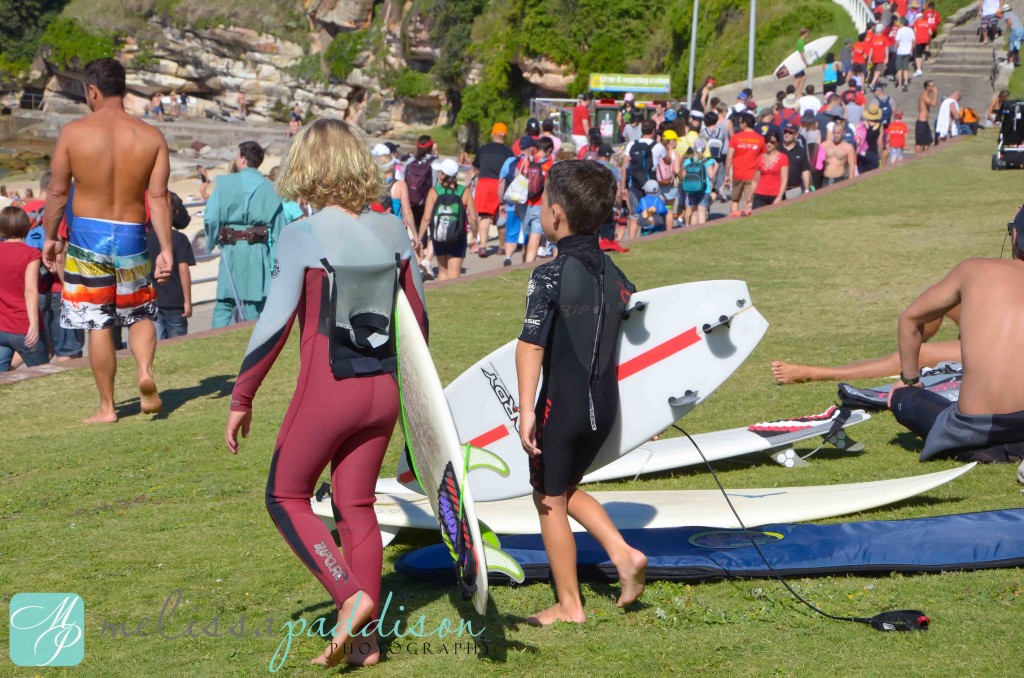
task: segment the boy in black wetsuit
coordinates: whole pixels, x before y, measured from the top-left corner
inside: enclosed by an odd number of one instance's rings
[[[535,624],[550,624],[558,621],[585,622],[576,571],[576,544],[567,519],[570,515],[600,542],[618,571],[621,587],[620,608],[635,601],[644,590],[646,557],[626,543],[601,505],[577,486],[609,435],[618,413],[619,401],[615,352],[622,315],[635,288],[598,246],[598,229],[612,209],[616,194],[616,181],[606,167],[592,161],[566,161],[555,164],[548,173],[541,209],[542,228],[549,241],[558,243],[558,257],[534,270],[527,291],[527,312],[516,352],[520,402],[520,434],[524,449],[531,458],[531,479],[545,547],[551,565],[558,603],[528,619]],[[540,415],[530,405],[536,402]],[[539,396],[537,386],[543,373]]]

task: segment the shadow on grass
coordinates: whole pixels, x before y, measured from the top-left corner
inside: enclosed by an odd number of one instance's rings
[[[924,441],[915,434],[908,431],[897,433],[889,442],[889,444],[895,446],[914,452],[920,452],[924,446]]]
[[[203,398],[214,400],[230,396],[235,380],[235,375],[216,375],[204,378],[200,383],[186,388],[170,389],[160,392],[163,408],[161,412],[153,416],[153,420],[164,420],[183,405],[193,400]],[[130,415],[141,414],[138,397],[134,397],[116,404],[116,413],[119,419]]]

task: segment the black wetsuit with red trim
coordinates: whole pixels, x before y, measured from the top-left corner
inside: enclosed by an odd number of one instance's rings
[[[232,411],[250,411],[254,395],[285,344],[297,315],[300,327],[300,369],[295,392],[282,424],[272,459],[266,491],[266,505],[278,529],[301,560],[323,584],[338,607],[360,589],[376,602],[380,602],[382,546],[374,508],[376,479],[399,412],[399,398],[387,341],[396,275],[426,333],[426,317],[421,281],[406,231],[398,217],[365,211],[357,219],[331,206],[308,218],[287,225],[279,235],[268,300],[253,332],[232,396]],[[328,529],[311,509],[310,500],[319,477],[326,466],[331,465],[332,502],[345,557],[340,554]],[[339,351],[328,319],[335,319],[334,308],[343,308],[353,299],[359,302],[352,314],[336,319],[337,329],[347,329],[350,340]],[[337,282],[339,303],[333,307],[324,260],[329,263]],[[393,273],[367,281],[367,270],[385,270],[389,264]],[[367,296],[383,300],[367,313]]]
[[[578,484],[609,435],[618,412],[619,396],[616,372],[616,349],[622,315],[635,288],[600,248],[596,235],[569,235],[558,241],[558,255],[554,260],[535,269],[528,284],[526,317],[519,340],[543,347],[542,380],[537,403],[537,440],[542,454],[531,458],[531,485],[543,495],[558,496]]]

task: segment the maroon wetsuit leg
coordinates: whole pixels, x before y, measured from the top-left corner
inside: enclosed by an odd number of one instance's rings
[[[278,440],[269,475],[266,496],[267,507],[278,529],[296,554],[327,590],[338,607],[361,589],[376,605],[379,601],[382,547],[377,520],[373,508],[375,484],[398,413],[398,388],[391,375],[336,380],[328,369],[303,370]],[[333,505],[340,515],[339,532],[345,557],[339,552],[328,529],[312,511],[310,500],[322,470],[330,465],[332,469]]]

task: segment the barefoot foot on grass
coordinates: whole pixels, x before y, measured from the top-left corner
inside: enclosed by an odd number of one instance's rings
[[[369,666],[377,664],[380,659],[380,650],[377,641],[358,637],[351,641],[350,646],[350,650],[347,657],[347,664],[355,666]]]
[[[617,565],[621,589],[621,593],[617,603],[617,607],[625,607],[638,600],[645,588],[645,579],[647,559],[643,553],[635,549],[631,549],[628,560],[621,565]]]
[[[159,413],[162,409],[162,402],[156,387],[155,383],[152,378],[147,377],[139,381],[140,402],[142,414],[154,414]]]
[[[545,626],[553,624],[559,621],[573,623],[582,623],[586,621],[586,614],[581,606],[573,608],[563,608],[559,603],[526,619],[526,623],[535,626]]]
[[[105,411],[99,408],[93,415],[81,421],[86,424],[107,423],[115,423],[118,421],[118,417],[114,411]]]
[[[352,629],[360,629],[370,618],[374,609],[374,602],[361,591],[346,600],[339,612],[335,635],[322,654],[311,661],[311,664],[331,667],[336,666],[347,659],[353,647],[350,641]],[[357,643],[355,650],[359,649]]]

